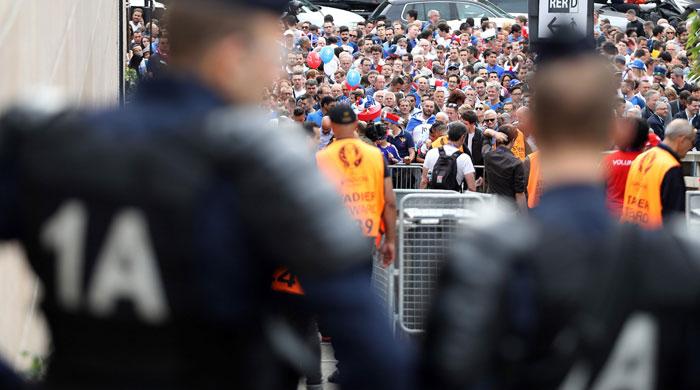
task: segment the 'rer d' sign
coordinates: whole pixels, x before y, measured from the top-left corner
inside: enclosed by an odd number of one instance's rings
[[[571,33],[593,39],[593,0],[529,0],[529,13],[530,39],[535,45],[540,41],[556,41],[562,37],[567,36],[571,36]]]
[[[549,0],[548,5],[548,13],[578,13],[578,6],[579,0]]]

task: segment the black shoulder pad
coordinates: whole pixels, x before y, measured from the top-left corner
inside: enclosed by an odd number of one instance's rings
[[[205,129],[210,143],[208,148],[218,162],[218,169],[231,179],[241,191],[241,202],[249,207],[243,207],[248,225],[258,239],[258,244],[269,252],[268,256],[308,273],[319,274],[363,263],[369,264],[371,260],[368,239],[362,237],[342,202],[340,196],[320,174],[315,166],[312,151],[299,126],[273,126],[265,119],[265,114],[253,109],[241,108],[216,112],[209,116]]]
[[[466,388],[478,382],[487,370],[487,366],[498,349],[499,339],[501,301],[515,262],[524,254],[531,252],[539,236],[537,230],[519,220],[502,220],[496,218],[491,222],[480,220],[478,226],[470,226],[456,242],[442,273],[427,325],[423,367],[423,380],[440,388]]]
[[[66,115],[66,111],[52,110],[43,110],[30,106],[12,106],[0,115],[0,155],[4,158],[8,158],[15,155],[21,143],[21,139],[24,135],[40,131],[44,131],[52,126],[58,119]]]

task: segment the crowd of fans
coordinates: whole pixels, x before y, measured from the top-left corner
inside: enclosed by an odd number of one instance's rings
[[[163,72],[167,69],[169,45],[167,34],[167,30],[161,29],[159,20],[154,18],[146,22],[144,18],[144,11],[140,8],[134,8],[131,13],[131,19],[128,24],[127,29],[127,45],[128,49],[127,58],[127,68],[136,74],[136,80],[152,79],[162,76]]]
[[[382,150],[389,164],[420,164],[427,168],[425,157],[431,149],[449,144],[446,124],[460,121],[468,130],[458,152],[467,154],[477,189],[516,198],[526,186],[529,160],[528,155],[537,150],[529,119],[530,81],[534,74],[535,60],[528,41],[528,20],[522,16],[499,27],[487,18],[465,20],[458,30],[452,30],[436,10],[430,10],[428,21],[419,21],[414,11],[409,11],[403,20],[388,20],[382,17],[353,26],[335,25],[332,15],[326,16],[322,27],[300,21],[291,13],[280,18],[280,51],[285,63],[278,80],[267,88],[263,105],[273,122],[293,121],[302,124],[315,139],[319,151],[333,141],[333,133],[326,113],[336,104],[350,104],[360,118],[359,137]],[[674,117],[688,120],[694,128],[700,129],[700,86],[688,82],[689,62],[685,47],[689,34],[684,21],[671,25],[667,20],[641,21],[632,9],[627,11],[628,24],[625,30],[615,27],[604,17],[594,14],[594,34],[598,52],[609,58],[611,70],[620,78],[619,103],[614,109],[619,118],[640,118],[651,129],[650,144],[654,145],[664,138],[664,130]],[[135,9],[129,24],[130,49],[128,67],[138,72],[139,79],[157,78],[167,66],[168,54],[167,33],[155,19],[144,24],[142,10]],[[499,153],[507,150],[523,163],[523,172],[517,167],[513,184],[505,187],[493,180],[493,186],[483,179],[491,169],[494,178],[502,173],[496,161],[510,160],[494,156],[485,159],[489,153]],[[383,133],[372,132],[371,139],[365,131],[367,124],[383,122]],[[332,57],[320,62],[317,54],[332,47]],[[420,178],[408,181],[413,188],[420,185]],[[359,73],[359,82],[348,79]]]

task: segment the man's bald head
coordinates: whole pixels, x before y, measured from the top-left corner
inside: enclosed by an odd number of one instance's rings
[[[544,147],[572,146],[596,148],[602,150],[607,141],[608,135],[613,123],[613,110],[616,94],[616,86],[620,83],[615,81],[614,76],[602,59],[590,56],[579,56],[542,65],[533,79],[534,93],[532,103],[532,121],[538,143]]]
[[[666,127],[664,135],[666,139],[674,140],[682,137],[691,138],[691,136],[694,140],[695,134],[695,129],[691,126],[687,120],[679,119],[675,119],[670,122],[668,126]]]
[[[449,116],[444,112],[438,112],[435,117],[436,121],[439,121],[443,123],[448,123],[449,121]]]
[[[531,126],[530,109],[525,106],[519,108],[515,111],[515,115],[518,122],[516,127],[523,132],[526,136],[530,135],[531,131]]]
[[[669,123],[665,130],[665,137],[663,143],[676,152],[680,158],[684,158],[689,150],[693,148],[696,137],[696,131],[686,119],[675,119]]]

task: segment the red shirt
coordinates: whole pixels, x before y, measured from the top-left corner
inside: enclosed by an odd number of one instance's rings
[[[620,217],[622,209],[627,179],[630,167],[633,161],[643,151],[617,151],[606,156],[604,160],[604,164],[607,174],[607,193],[608,207],[615,218]]]

